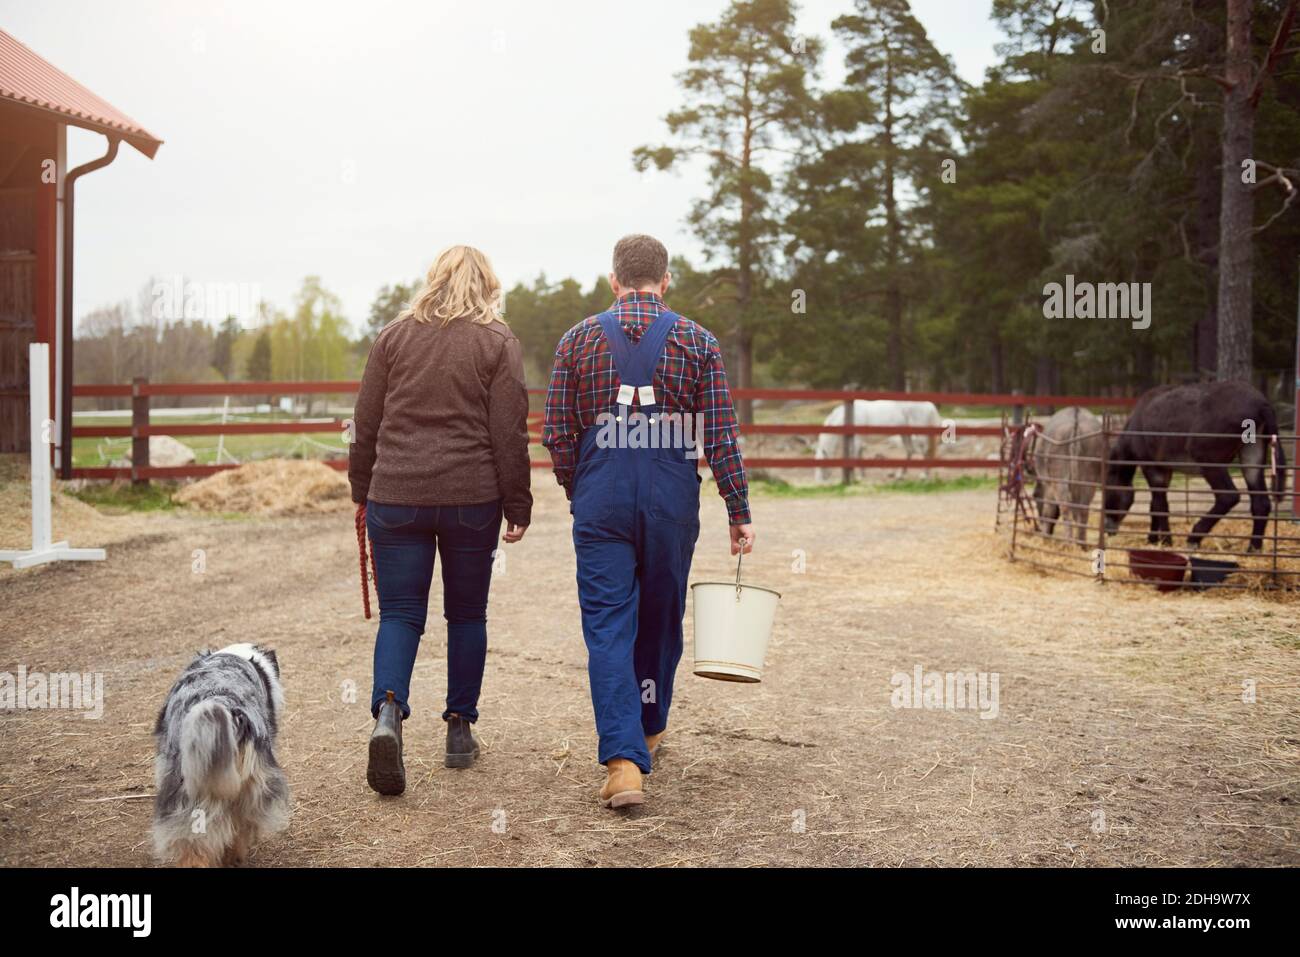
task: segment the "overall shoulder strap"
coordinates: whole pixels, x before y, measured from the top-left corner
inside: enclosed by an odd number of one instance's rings
[[[623,331],[615,314],[611,311],[607,311],[597,316],[606,340],[607,347],[613,361],[615,369],[621,381],[625,379],[630,368],[632,360],[632,354],[631,345]]]
[[[665,307],[639,344],[644,347],[652,370],[659,357],[662,353],[667,340],[671,334],[676,323],[680,317],[675,313]]]
[[[679,316],[665,308],[631,350],[630,363],[626,370],[627,376],[623,381],[636,386],[652,384],[655,371],[666,342]]]

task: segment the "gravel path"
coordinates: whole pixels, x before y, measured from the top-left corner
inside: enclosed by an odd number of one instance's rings
[[[670,729],[642,809],[609,813],[594,802],[600,780],[577,609],[568,511],[556,489],[544,485],[527,539],[509,550],[494,582],[489,618],[490,649],[478,730],[486,753],[471,771],[442,768],[443,625],[435,615],[417,664],[407,742],[408,792],[399,799],[378,798],[363,781],[373,623],[362,620],[350,513],[302,519],[217,519],[178,513],[147,518],[146,533],[111,547],[105,564],[54,567],[0,578],[0,670],[104,672],[106,713],[98,722],[60,711],[0,711],[0,865],[147,865],[153,719],[174,676],[196,650],[247,639],[270,643],[279,653],[289,698],[278,750],[295,795],[294,824],[253,856],[257,865],[1182,865],[1300,864],[1300,718],[1297,714],[1295,608],[1251,597],[1165,596],[1077,579],[1053,579],[1004,561],[992,530],[993,492],[757,498],[758,545],[746,577],[785,593],[762,685],[738,685],[695,678],[685,655]],[[917,668],[998,675],[997,711],[894,708],[891,676]],[[695,580],[733,575],[720,502],[710,499],[696,559]],[[1256,702],[1241,700],[1245,680],[1255,681]]]

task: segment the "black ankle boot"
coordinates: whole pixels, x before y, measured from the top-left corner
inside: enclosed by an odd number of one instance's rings
[[[405,788],[405,774],[402,756],[402,727],[403,717],[401,709],[394,699],[394,692],[388,691],[386,700],[381,703],[377,716],[376,725],[369,742],[369,760],[367,772],[367,782],[372,789],[382,795],[394,796],[402,794]]]
[[[473,734],[471,722],[459,715],[451,714],[447,720],[447,732],[445,766],[451,768],[462,768],[470,766],[479,755],[479,742]]]

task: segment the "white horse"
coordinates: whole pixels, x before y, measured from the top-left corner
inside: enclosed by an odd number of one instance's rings
[[[884,400],[855,400],[853,407],[853,424],[874,426],[941,427],[942,421],[935,405],[931,402]],[[815,454],[816,460],[842,458],[843,435],[832,433],[820,433],[818,439]],[[899,434],[899,439],[909,461],[915,451],[919,454],[919,442],[925,438],[926,459],[936,458],[937,435]],[[845,406],[841,403],[833,408],[824,421],[825,426],[845,426]],[[850,435],[849,458],[860,458],[862,435]],[[815,474],[817,482],[823,482],[835,474],[830,470],[818,467]],[[928,477],[929,469],[922,471],[923,477]]]

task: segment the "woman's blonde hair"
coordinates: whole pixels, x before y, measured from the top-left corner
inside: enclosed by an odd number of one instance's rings
[[[501,319],[501,284],[485,254],[470,245],[455,245],[441,252],[428,271],[425,286],[399,315],[399,320],[408,318],[427,323],[436,320],[442,325],[459,318],[482,324]]]

